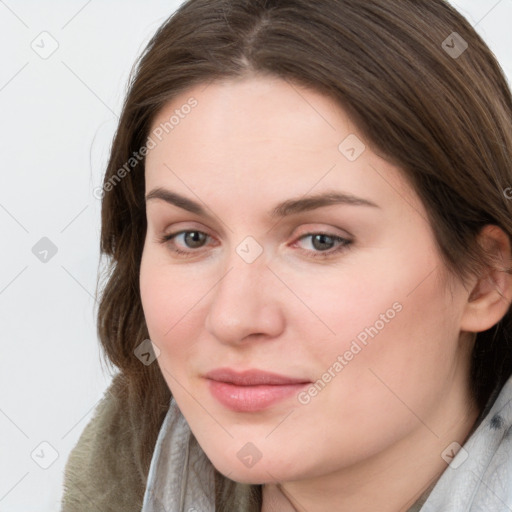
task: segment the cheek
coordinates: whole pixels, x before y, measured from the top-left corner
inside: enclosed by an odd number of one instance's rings
[[[178,269],[171,272],[173,268],[158,251],[150,247],[143,252],[141,263],[139,284],[142,304],[149,331],[158,339],[170,338],[172,333],[177,329],[181,319],[186,317],[187,309],[191,308],[194,297],[200,292],[194,290],[195,280],[183,275]]]
[[[148,251],[144,253],[141,261],[140,278],[140,291],[144,314],[150,338],[160,350],[160,354],[157,360],[169,385],[173,385],[169,380],[169,373],[175,375],[182,374],[188,367],[182,362],[190,360],[200,347],[198,341],[200,337],[201,327],[205,323],[201,318],[201,299],[206,293],[205,287],[187,271],[183,268],[174,268],[162,259],[157,253]]]
[[[329,455],[334,445],[349,458],[373,454],[421,425],[419,417],[430,425],[430,420],[450,383],[458,357],[455,340],[457,330],[453,315],[444,307],[450,304],[441,287],[434,280],[426,281],[411,294],[390,292],[367,296],[366,302],[362,301],[363,294],[359,295],[360,303],[337,304],[342,313],[335,324],[333,315],[330,319],[337,332],[337,337],[311,348],[308,358],[315,370],[315,383],[299,401],[303,405],[296,416],[298,430],[317,432],[320,424]],[[403,307],[385,324],[375,322],[397,301]],[[286,443],[287,430],[275,431],[275,442]],[[326,456],[334,465],[339,462],[335,454]],[[367,334],[366,343],[361,342],[357,335],[362,333]],[[308,441],[310,450],[316,450],[316,441]]]
[[[393,293],[388,296],[389,301],[368,304],[366,310],[370,312],[363,323],[351,322],[346,335],[341,335],[317,356],[318,377],[324,382],[330,378],[325,372],[337,375],[318,394],[318,407],[334,421],[339,421],[342,417],[345,427],[350,431],[360,429],[365,422],[382,425],[384,431],[392,432],[400,424],[403,430],[417,423],[417,417],[428,417],[442,398],[443,390],[448,389],[460,356],[457,349],[457,330],[456,322],[442,289],[433,280],[424,283],[411,294],[399,296]],[[400,303],[401,309],[387,323],[379,318],[394,301]],[[345,327],[339,322],[340,332]]]
[[[176,335],[179,330],[177,320],[181,307],[176,295],[176,283],[173,283],[165,268],[156,264],[150,254],[146,253],[142,257],[140,273],[140,292],[142,305],[150,339],[160,350],[160,354],[157,360],[162,369],[163,375],[167,380],[167,376],[163,369],[169,367],[168,356],[171,339],[181,339]],[[177,351],[173,347],[173,352]]]
[[[381,260],[373,258],[373,268],[363,265],[352,272],[344,272],[341,279],[316,280],[317,293],[310,291],[307,299],[313,311],[335,334],[329,332],[317,321],[324,334],[308,346],[308,359],[313,362],[315,374],[331,391],[320,391],[325,397],[332,394],[332,400],[347,405],[347,414],[351,408],[364,410],[366,404],[369,409],[387,407],[390,401],[400,403],[392,393],[399,393],[403,400],[422,405],[422,401],[430,401],[451,377],[460,357],[458,350],[458,311],[439,275],[437,270],[429,274],[438,262],[432,254],[425,250],[422,254],[404,250],[403,262],[397,253]],[[383,263],[395,261],[391,268]]]
[[[171,304],[168,303],[168,298],[165,292],[166,287],[165,279],[161,279],[161,274],[158,269],[151,261],[151,257],[144,253],[141,261],[140,276],[140,290],[141,300],[148,329],[152,339],[161,338],[161,331],[165,322],[166,312]]]

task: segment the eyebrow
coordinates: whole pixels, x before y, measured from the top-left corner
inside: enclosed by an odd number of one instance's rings
[[[380,208],[377,204],[367,199],[361,198],[354,195],[337,191],[328,191],[323,193],[285,200],[274,207],[269,213],[270,218],[281,218],[322,207],[339,204],[357,206],[365,206],[369,207]],[[209,217],[205,209],[197,202],[161,187],[154,189],[145,196],[146,201],[154,199],[159,199],[195,214],[202,216]]]

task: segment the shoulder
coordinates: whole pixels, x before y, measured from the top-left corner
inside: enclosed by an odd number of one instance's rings
[[[142,472],[134,459],[134,430],[130,420],[126,392],[121,374],[117,374],[96,407],[93,417],[83,431],[77,443],[69,455],[64,472],[62,507],[61,512],[82,512],[92,510],[100,510],[104,512],[140,512],[146,483]]]

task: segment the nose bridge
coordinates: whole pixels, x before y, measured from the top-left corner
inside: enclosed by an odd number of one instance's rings
[[[250,241],[240,243],[227,262],[227,270],[217,283],[213,291],[206,320],[206,328],[217,340],[225,342],[236,342],[242,340],[251,334],[274,336],[278,333],[282,326],[282,313],[274,276],[267,266],[267,260],[263,252],[254,258],[254,248]]]

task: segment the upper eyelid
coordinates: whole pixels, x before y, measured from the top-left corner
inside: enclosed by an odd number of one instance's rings
[[[310,233],[323,233],[344,238],[352,238],[353,236],[350,232],[345,229],[340,229],[342,228],[332,226],[326,227],[319,227],[322,226],[326,226],[326,222],[301,222],[301,225],[306,224],[312,225],[313,227],[303,228],[306,230],[300,236]],[[208,228],[204,228],[202,223],[198,222],[197,223],[200,227],[193,226],[194,221],[175,222],[173,225],[180,224],[186,224],[186,226],[182,228],[174,228],[168,232],[171,234],[175,234],[192,231],[196,231],[204,233],[214,238],[217,238],[215,236],[210,234],[210,230]],[[165,227],[162,231],[166,231]],[[296,231],[294,227],[294,229],[290,231]],[[341,230],[341,234],[337,232]],[[287,228],[286,231],[289,231]]]

